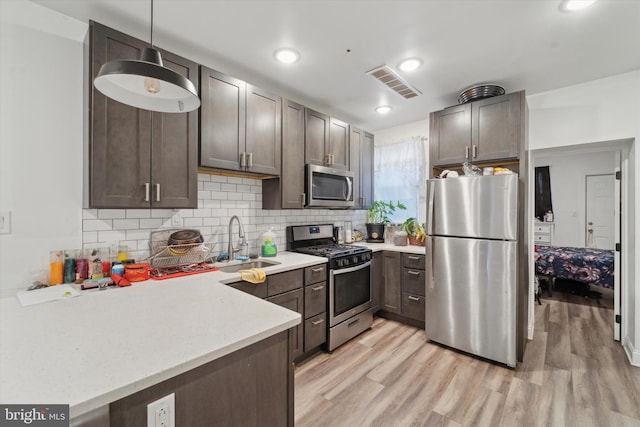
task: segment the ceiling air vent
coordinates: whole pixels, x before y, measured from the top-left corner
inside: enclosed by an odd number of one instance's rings
[[[421,92],[414,88],[399,76],[397,72],[396,72],[387,65],[384,65],[366,72],[381,82],[406,99],[409,99],[421,95]]]

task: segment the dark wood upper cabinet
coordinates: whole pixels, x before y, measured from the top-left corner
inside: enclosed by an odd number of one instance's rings
[[[262,196],[263,209],[304,209],[305,201],[305,125],[304,106],[288,100],[283,100],[282,126],[281,172],[279,178],[263,180],[262,191]]]
[[[495,160],[514,159],[518,157],[520,144],[519,135],[522,124],[521,107],[523,92],[513,93],[456,106],[432,113],[430,117],[431,158],[433,166],[458,165],[466,161],[473,162],[483,162]]]
[[[350,169],[354,174],[355,179],[354,188],[354,209],[365,209],[369,207],[373,200],[373,143],[374,135],[352,126],[351,125],[349,140],[350,154],[349,159]]]
[[[278,96],[248,84],[246,94],[247,99],[246,133],[247,171],[264,174],[279,175],[281,171],[281,155],[282,137],[281,132],[282,98]]]
[[[97,23],[90,21],[89,104],[89,121],[88,206],[92,208],[197,208],[197,143],[198,119],[197,112],[176,114],[151,112],[126,105],[105,96],[93,86],[93,80],[104,63],[117,59],[138,59],[143,48],[148,47],[147,43]],[[159,49],[162,54],[165,66],[189,78],[198,87],[198,68],[196,63]]]
[[[328,165],[328,160],[326,148],[329,143],[329,138],[330,120],[329,116],[305,107],[305,162],[310,164],[323,165]]]
[[[472,106],[471,128],[472,146],[472,161],[483,161],[499,159],[517,158],[519,153],[519,130],[521,125],[520,108],[522,91],[497,97],[490,98],[474,102]]]
[[[203,66],[201,66],[201,96],[200,165],[208,167],[235,170],[241,170],[240,163],[240,153],[244,152],[245,142],[246,96],[246,83],[242,81]]]
[[[330,118],[329,144],[326,150],[326,154],[330,156],[329,159],[330,161],[329,166],[339,169],[349,170],[349,124],[334,118]]]
[[[311,164],[322,165],[345,170],[349,170],[349,125],[346,123],[322,113],[306,108],[305,111],[305,162]]]
[[[282,99],[278,96],[248,84],[243,81],[205,67],[201,66],[202,103],[201,112],[200,165],[204,167],[279,176],[281,168],[281,127]]]
[[[360,207],[363,209],[367,209],[372,205],[374,197],[374,135],[365,131],[363,135],[363,141],[360,153],[361,162],[360,163],[360,192],[361,202]]]

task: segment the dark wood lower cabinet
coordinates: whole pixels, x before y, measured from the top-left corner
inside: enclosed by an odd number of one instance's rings
[[[304,316],[304,293],[302,288],[300,288],[295,290],[283,293],[279,295],[267,298],[266,300],[280,306],[299,313]],[[303,323],[301,323],[292,329],[292,348],[294,360],[301,356],[304,350],[304,346],[303,342],[304,336]],[[269,281],[269,286],[272,284]]]
[[[147,425],[147,404],[175,392],[175,426],[182,426],[275,426],[294,426],[293,374],[293,359],[290,345],[291,339],[290,330],[280,333],[199,367],[112,403],[110,407],[110,425],[122,427]]]

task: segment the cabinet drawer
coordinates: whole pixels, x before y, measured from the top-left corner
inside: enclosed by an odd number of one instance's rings
[[[327,300],[326,281],[307,286],[304,289],[304,294],[305,318],[310,318],[326,311]]]
[[[540,235],[541,234],[537,234],[535,235],[534,236],[534,242],[537,243],[541,243],[550,244],[551,242],[550,235],[546,234]]]
[[[304,336],[304,352],[307,352],[317,347],[326,342],[326,313],[322,313],[305,321]]]
[[[401,284],[403,292],[420,295],[424,296],[425,292],[425,271],[421,270],[408,268],[403,268],[403,275]]]
[[[534,233],[539,234],[550,234],[552,225],[550,224],[535,224],[534,227]]]
[[[302,287],[303,281],[303,272],[301,268],[297,270],[289,271],[268,276],[268,296],[270,297],[285,292]]]
[[[244,281],[240,281],[238,282],[231,283],[227,285],[237,289],[238,289],[244,292],[255,296],[263,299],[267,297],[267,283],[266,281],[262,283],[256,284]]]
[[[407,293],[402,293],[402,315],[409,318],[424,322],[425,320],[425,298],[426,297]]]
[[[304,281],[305,285],[308,285],[320,282],[323,282],[327,280],[327,264],[322,264],[304,268]]]
[[[402,259],[402,263],[403,267],[408,268],[422,269],[423,271],[425,268],[425,255],[409,254],[403,254]]]

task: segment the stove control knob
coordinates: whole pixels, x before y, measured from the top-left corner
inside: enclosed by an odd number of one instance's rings
[[[355,256],[353,258],[352,256],[352,261],[354,264],[358,262],[358,258],[359,257]]]

